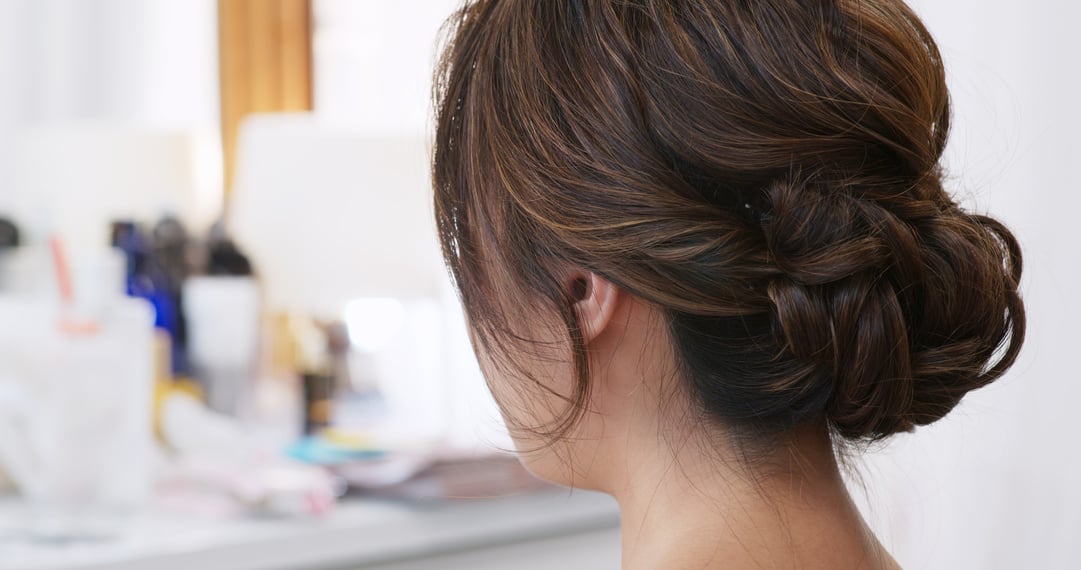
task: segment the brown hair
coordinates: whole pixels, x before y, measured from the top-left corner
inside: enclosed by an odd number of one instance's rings
[[[949,102],[943,65],[935,43],[916,15],[901,0],[480,0],[468,3],[453,20],[436,82],[437,126],[433,166],[436,218],[448,266],[465,305],[476,342],[488,353],[507,356],[529,344],[512,325],[521,315],[499,298],[517,297],[561,316],[577,373],[569,414],[549,433],[560,434],[582,414],[590,386],[587,354],[572,303],[555,269],[566,263],[596,273],[663,311],[686,390],[709,417],[746,435],[767,436],[820,420],[849,440],[877,439],[943,418],[970,391],[997,379],[1015,361],[1024,337],[1025,313],[1018,291],[1022,257],[1015,237],[998,221],[962,210],[944,191],[939,163],[949,132]]]

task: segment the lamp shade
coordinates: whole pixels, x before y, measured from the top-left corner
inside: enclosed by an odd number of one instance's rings
[[[338,317],[350,300],[363,297],[437,298],[443,276],[431,213],[428,145],[423,137],[377,136],[346,126],[321,122],[315,114],[254,115],[243,124],[239,140],[237,171],[229,218],[234,235],[253,260],[262,282],[268,310],[301,311],[318,316]]]

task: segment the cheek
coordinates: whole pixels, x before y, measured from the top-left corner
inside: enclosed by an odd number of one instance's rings
[[[572,368],[568,363],[546,356],[542,358],[529,358],[515,355],[512,359],[503,358],[497,361],[478,350],[477,356],[481,371],[511,433],[516,439],[532,433],[549,429],[568,412],[566,400],[572,393]]]
[[[543,435],[557,425],[569,412],[567,400],[573,393],[573,367],[569,361],[569,349],[565,355],[549,354],[514,355],[511,359],[503,359],[498,362],[476,347],[478,362],[489,388],[499,408],[522,463],[535,475],[553,483],[567,485],[573,481],[575,451],[571,443],[576,439],[571,433],[569,439],[553,441]]]

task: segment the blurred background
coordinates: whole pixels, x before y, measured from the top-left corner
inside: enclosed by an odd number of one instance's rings
[[[0,0],[0,569],[252,568],[619,568],[618,513],[609,498],[545,487],[519,468],[470,351],[459,308],[440,264],[429,204],[430,80],[439,28],[458,0]],[[946,420],[870,450],[852,461],[851,481],[867,517],[906,569],[1081,568],[1081,458],[1073,449],[1081,376],[1071,358],[1079,343],[1081,258],[1075,220],[1081,208],[1074,172],[1081,161],[1077,22],[1081,6],[1064,0],[913,2],[943,50],[954,100],[955,125],[946,160],[952,189],[970,209],[999,217],[1016,232],[1027,252],[1024,292],[1031,321],[1026,349],[1009,376],[970,397]]]

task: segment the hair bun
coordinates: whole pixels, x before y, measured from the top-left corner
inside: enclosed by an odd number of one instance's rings
[[[936,421],[952,410],[966,393],[995,380],[1016,357],[1024,331],[1024,315],[1017,291],[1021,258],[1015,238],[999,223],[986,217],[966,215],[955,207],[944,210],[911,194],[880,188],[858,197],[843,189],[781,183],[766,190],[767,213],[762,222],[768,253],[783,275],[772,279],[766,291],[773,305],[773,337],[785,356],[805,363],[803,380],[831,393],[824,407],[828,421],[844,437],[876,439]],[[996,361],[994,352],[1004,344],[1006,350]],[[923,183],[938,186],[938,180],[930,177]]]

